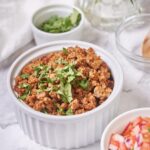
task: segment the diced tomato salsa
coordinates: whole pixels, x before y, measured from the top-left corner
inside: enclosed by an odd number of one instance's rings
[[[137,118],[131,122],[129,122],[125,128],[122,133],[116,133],[112,134],[110,141],[109,148],[109,150],[150,150],[150,117],[139,117]]]

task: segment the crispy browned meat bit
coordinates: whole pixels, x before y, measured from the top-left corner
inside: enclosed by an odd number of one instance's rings
[[[106,63],[98,56],[96,54],[92,48],[86,49],[77,46],[75,47],[63,48],[63,51],[52,52],[42,57],[32,61],[25,66],[24,66],[19,75],[15,78],[15,82],[14,89],[18,96],[18,98],[37,111],[53,115],[74,115],[83,113],[91,110],[97,107],[103,103],[109,96],[112,92],[114,85],[114,81],[110,70]]]

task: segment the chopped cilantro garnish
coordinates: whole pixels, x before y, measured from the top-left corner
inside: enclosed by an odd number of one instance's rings
[[[74,11],[70,16],[70,18],[72,25],[77,26],[79,23],[81,19],[81,16],[79,12],[74,10]]]
[[[73,115],[73,112],[71,108],[70,108],[66,111],[66,115]]]
[[[18,87],[21,88],[29,88],[31,86],[27,83],[21,83],[21,85],[20,83]]]
[[[68,50],[65,48],[63,48],[63,52],[65,55],[68,54]]]
[[[65,65],[69,63],[61,58],[60,58],[54,62],[58,63],[56,64],[64,64]]]
[[[59,68],[55,69],[53,78],[50,78],[50,74],[52,70],[53,71],[50,66],[43,64],[41,64],[35,67],[33,67],[34,72],[32,75],[36,76],[36,78],[38,78],[37,88],[39,88],[35,91],[38,93],[45,92],[49,92],[54,91],[61,96],[62,101],[66,102],[67,103],[71,103],[72,99],[73,101],[72,92],[72,85],[73,85],[79,81],[75,79],[77,79],[80,76],[84,78],[82,74],[75,68],[75,62],[70,63],[70,64],[65,60],[64,60],[61,58],[59,58],[56,62],[56,63],[65,65],[61,68]],[[23,83],[18,86],[20,88],[25,88],[25,92],[20,96],[20,99],[24,99],[30,94],[30,90],[31,90],[30,84],[26,83]],[[83,87],[81,88],[86,89],[87,89],[88,85],[88,80],[84,79],[80,81],[79,82],[80,83],[76,85]],[[26,78],[30,75],[26,74],[21,74],[22,78]],[[66,53],[67,53],[67,49],[65,48],[63,48],[63,52]],[[58,82],[55,82],[56,81]]]
[[[51,90],[52,92],[52,88],[46,88],[44,91],[50,92]]]
[[[81,88],[86,89],[88,88],[89,83],[87,79],[84,79],[80,81],[79,84]]]
[[[76,76],[76,72],[77,72],[74,67],[74,64],[69,64],[67,65],[63,68],[58,69],[56,70],[57,76],[61,79],[66,79],[70,76]]]
[[[150,132],[150,126],[148,129],[148,132]]]
[[[52,87],[52,91],[58,91],[59,89],[59,87],[55,85],[53,86]]]
[[[64,102],[71,102],[72,101],[72,97],[71,84],[68,83],[66,84],[61,83],[60,89],[56,92],[61,96],[61,97]]]
[[[47,84],[52,83],[56,80],[55,78],[51,79],[49,76],[49,71],[52,70],[52,67],[47,65],[41,64],[35,67],[33,67],[34,71],[33,75],[34,73],[34,77],[35,76],[37,77],[39,82],[38,83],[38,88],[40,89],[37,89],[37,93],[40,93],[45,91],[49,92],[53,89],[51,87],[50,89],[47,85]]]
[[[48,86],[44,84],[46,83],[38,83],[38,87],[39,89],[44,91],[47,87]]]
[[[58,69],[56,70],[56,74],[60,81],[60,87],[58,91],[56,92],[60,95],[61,95],[62,100],[65,102],[69,102],[69,103],[73,100],[72,95],[72,80],[73,82],[76,78],[78,73],[76,72],[79,72],[75,69],[75,65],[73,64],[69,64],[67,65],[63,68]]]
[[[30,90],[31,88],[29,84],[27,83],[23,83],[19,85],[18,88],[24,88],[25,90],[25,91],[20,97],[19,95],[19,99],[23,99],[22,100],[26,99],[26,97],[30,94]]]
[[[52,79],[46,76],[42,78],[40,78],[40,83],[52,83],[56,80],[54,79]]]
[[[24,79],[29,79],[27,78],[31,75],[27,74],[21,74],[20,77]]]
[[[50,88],[44,85],[40,85],[39,88],[41,89],[36,90],[37,93],[41,93],[45,91],[45,92],[49,92],[52,91],[52,88]]]
[[[41,29],[43,31],[51,33],[59,33],[66,32],[72,29],[78,25],[81,19],[81,15],[78,11],[74,10],[73,13],[72,12],[69,16],[63,17],[57,16],[53,16],[48,20],[42,23],[39,27],[39,29]]]
[[[28,95],[28,93],[26,93],[18,97],[19,99],[24,100],[25,100]]]
[[[58,108],[57,111],[58,112],[62,114],[63,115],[65,115],[65,111],[61,108]]]
[[[72,100],[73,99],[72,96],[71,84],[69,83],[65,84],[65,85],[64,89],[65,87],[64,92],[66,93],[64,93],[67,97],[68,102],[70,103]]]
[[[40,71],[43,69],[43,65],[41,63],[41,65],[34,67],[34,75],[37,76],[38,76]]]
[[[34,74],[35,76],[39,76],[39,75],[48,73],[50,69],[51,70],[52,69],[51,66],[40,64],[40,65],[33,68],[34,70]]]
[[[51,70],[53,68],[51,66],[45,65],[44,67],[44,71],[46,72],[50,72],[48,71]]]
[[[37,89],[36,91],[37,93],[41,93],[45,90],[41,89]]]
[[[73,81],[75,78],[75,76],[73,75],[69,76],[68,77],[67,82],[69,83]]]

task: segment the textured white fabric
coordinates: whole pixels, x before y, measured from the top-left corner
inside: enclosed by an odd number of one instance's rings
[[[13,53],[17,50],[29,43],[32,39],[32,34],[30,26],[31,17],[34,11],[40,7],[41,7],[48,4],[55,3],[71,3],[70,0],[25,0],[0,0],[0,62],[1,62],[7,58]]]

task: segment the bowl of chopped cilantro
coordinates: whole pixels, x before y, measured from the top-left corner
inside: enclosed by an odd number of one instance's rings
[[[78,8],[74,6],[67,5],[61,4],[53,5],[52,5],[40,8],[40,9],[35,12],[32,18],[32,28],[34,37],[37,44],[40,44],[56,40],[67,40],[71,39],[74,40],[78,40],[82,39],[82,33],[84,25],[84,16],[82,11]]]
[[[25,133],[32,139],[38,143],[42,144],[42,145],[59,149],[65,148],[66,149],[77,148],[91,144],[100,139],[102,132],[109,121],[113,119],[116,115],[118,107],[120,95],[123,83],[123,74],[121,68],[116,59],[100,47],[90,43],[78,41],[66,40],[68,41],[55,41],[38,46],[29,50],[17,58],[10,69],[8,76],[8,88],[15,106],[16,115],[19,123]]]

